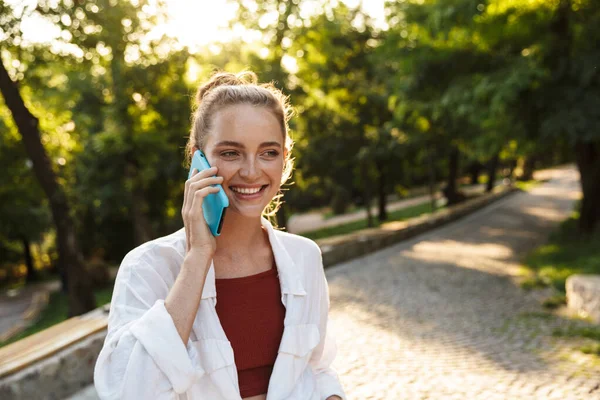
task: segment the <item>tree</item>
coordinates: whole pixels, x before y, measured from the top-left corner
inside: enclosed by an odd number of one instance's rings
[[[13,81],[4,65],[4,62],[0,62],[0,89],[6,105],[10,109],[15,123],[21,135],[25,149],[32,162],[34,172],[49,201],[53,219],[56,229],[60,263],[66,272],[69,298],[69,316],[78,315],[95,308],[95,301],[88,276],[84,267],[82,255],[78,246],[74,223],[70,212],[70,208],[63,189],[57,182],[57,178],[40,138],[39,121],[29,110],[20,94],[17,82]],[[2,31],[14,33],[16,29],[11,31],[16,24],[7,29],[3,26],[9,26],[13,23],[6,23],[13,11],[9,8],[4,8],[1,15],[3,23]],[[2,43],[13,44],[15,36],[10,36]]]
[[[39,241],[43,233],[51,228],[51,220],[44,194],[31,171],[31,163],[24,150],[18,131],[10,122],[11,117],[10,112],[0,113],[0,141],[2,145],[0,149],[0,168],[3,172],[0,176],[0,236],[4,242],[18,242],[22,249],[21,257],[25,262],[27,269],[26,281],[31,282],[37,280],[37,275],[31,250],[31,243]],[[4,104],[0,104],[1,109],[8,111]]]
[[[148,181],[144,180],[140,172],[143,167],[143,161],[139,157],[139,144],[135,135],[134,122],[129,111],[130,107],[135,107],[134,96],[130,82],[137,64],[136,55],[142,62],[155,63],[157,58],[156,49],[159,43],[151,43],[148,50],[144,51],[142,41],[153,26],[165,17],[162,2],[157,2],[157,13],[138,11],[148,5],[148,0],[141,1],[136,5],[128,1],[119,1],[103,0],[101,1],[82,1],[75,7],[68,1],[51,2],[41,1],[37,9],[43,15],[59,26],[71,43],[77,46],[86,58],[98,60],[94,63],[104,66],[106,73],[106,87],[111,96],[107,103],[110,117],[119,123],[110,124],[110,135],[119,136],[121,142],[119,147],[121,171],[119,175],[124,193],[128,195],[129,210],[133,224],[134,243],[138,245],[154,238],[153,227],[148,217],[149,207],[147,200]]]

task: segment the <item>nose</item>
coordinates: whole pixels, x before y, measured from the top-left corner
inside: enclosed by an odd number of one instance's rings
[[[249,181],[253,181],[257,180],[260,176],[260,171],[256,164],[255,158],[248,158],[244,163],[240,169],[240,176],[245,179]]]

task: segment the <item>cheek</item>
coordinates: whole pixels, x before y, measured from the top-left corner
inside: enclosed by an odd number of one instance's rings
[[[216,166],[218,168],[217,175],[218,176],[220,176],[224,178],[224,182],[226,182],[233,176],[235,172],[235,168],[232,168],[231,164],[229,162],[229,164],[220,160],[217,160],[213,163],[215,164],[211,163],[212,166]]]
[[[279,185],[283,171],[283,165],[284,167],[283,161],[278,161],[276,162],[270,162],[266,167],[265,165],[265,170],[271,178],[276,180]]]

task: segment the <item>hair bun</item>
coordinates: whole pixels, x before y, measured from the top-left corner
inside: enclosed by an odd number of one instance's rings
[[[213,74],[209,80],[198,89],[196,96],[196,102],[198,106],[209,92],[220,86],[237,86],[251,84],[257,84],[258,80],[257,75],[251,71],[243,71],[236,74],[225,72],[220,72],[218,71]]]

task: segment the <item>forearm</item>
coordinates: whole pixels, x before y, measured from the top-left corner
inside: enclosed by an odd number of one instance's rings
[[[192,250],[187,253],[179,273],[174,284],[165,300],[165,307],[171,316],[178,332],[184,344],[187,344],[198,309],[206,278],[207,272],[210,267],[212,257],[198,250]]]

